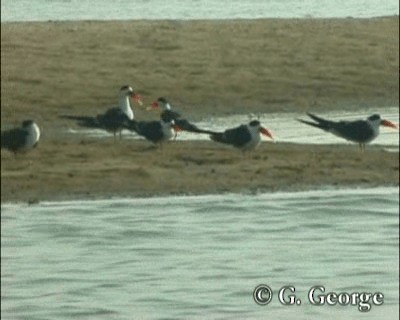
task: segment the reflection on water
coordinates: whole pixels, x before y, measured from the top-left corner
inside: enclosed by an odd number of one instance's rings
[[[140,199],[119,199],[92,201],[44,202],[37,205],[13,204],[2,204],[2,253],[2,317],[9,319],[25,318],[38,319],[94,318],[99,319],[233,318],[238,319],[273,318],[374,319],[394,318],[399,307],[398,278],[399,240],[398,236],[399,208],[398,188],[374,188],[370,189],[323,190],[293,193],[278,193],[249,195],[233,194],[209,196],[188,196]],[[308,289],[317,284],[324,285],[328,291],[349,291],[384,292],[384,306],[372,306],[370,313],[360,313],[355,306],[315,307],[307,302]],[[265,282],[274,290],[289,284],[296,286],[296,293],[303,301],[302,306],[284,307],[274,298],[270,305],[262,308],[254,303],[252,293],[255,286]]]

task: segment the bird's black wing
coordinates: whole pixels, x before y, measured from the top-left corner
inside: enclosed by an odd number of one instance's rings
[[[15,151],[21,148],[25,145],[27,136],[28,136],[28,132],[26,130],[19,128],[9,130],[1,132],[1,148],[5,148],[11,150],[11,151]]]
[[[369,142],[374,135],[374,131],[371,125],[367,121],[363,120],[358,120],[356,121],[342,121],[334,123],[330,131],[336,135],[351,141],[361,143]]]
[[[163,139],[164,135],[162,131],[161,123],[158,121],[134,121],[134,120],[129,122],[129,124],[127,128],[134,131],[139,135],[154,143],[156,143]]]
[[[109,130],[117,130],[123,127],[129,120],[128,116],[118,108],[116,108],[118,107],[107,110],[104,114],[97,115],[96,119],[100,127]]]
[[[210,137],[213,141],[224,143],[226,144],[230,144],[236,147],[241,147],[243,146],[251,140],[251,135],[249,131],[248,130],[246,125],[241,125],[241,126],[234,128],[225,130],[224,132],[211,134]]]

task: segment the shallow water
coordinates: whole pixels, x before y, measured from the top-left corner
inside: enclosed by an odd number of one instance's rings
[[[399,3],[395,0],[353,0],[349,1],[341,0],[247,0],[196,0],[192,1],[176,0],[165,1],[161,0],[116,0],[112,1],[104,0],[89,1],[84,0],[1,0],[1,21],[35,21],[58,20],[97,20],[180,19],[186,20],[199,19],[227,19],[240,18],[251,19],[271,17],[289,18],[320,17],[369,17],[399,14]]]
[[[201,128],[211,130],[220,131],[246,123],[251,119],[259,119],[272,132],[276,142],[286,142],[304,144],[349,144],[352,143],[318,129],[301,123],[295,119],[307,119],[308,117],[303,113],[270,113],[268,114],[250,114],[236,115],[221,117],[210,117],[197,122],[193,122]],[[380,135],[371,144],[384,145],[388,151],[399,151],[399,131],[384,127],[380,131]],[[366,109],[362,111],[329,111],[319,115],[328,119],[337,120],[352,120],[365,118],[377,112],[377,109]],[[92,137],[110,137],[110,134],[102,130],[76,129],[69,128],[67,131],[72,134],[77,134]],[[378,110],[382,117],[395,123],[399,121],[399,107],[387,107]],[[209,140],[208,135],[185,132],[181,132],[178,136],[177,140]],[[124,131],[124,137],[127,139],[144,139],[141,137],[128,131]]]
[[[1,216],[2,302],[1,315],[3,319],[225,319],[287,318],[306,319],[394,319],[398,313],[399,301],[398,265],[399,255],[398,225],[399,221],[399,188],[373,188],[369,189],[330,189],[297,193],[241,194],[105,200],[93,201],[45,202],[30,206],[23,204],[2,204]],[[356,306],[311,306],[307,299],[308,290],[315,285],[324,285],[327,291],[346,292],[383,292],[384,305],[374,306],[369,313],[360,313]],[[277,290],[285,285],[294,285],[303,303],[299,306],[282,306],[277,299]],[[269,306],[256,305],[252,297],[253,288],[262,283],[268,284],[276,292]]]

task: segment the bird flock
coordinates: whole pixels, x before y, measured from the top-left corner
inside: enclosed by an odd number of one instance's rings
[[[70,115],[60,115],[61,118],[75,121],[80,126],[90,128],[102,129],[112,133],[115,139],[118,134],[121,140],[123,129],[134,132],[154,144],[161,146],[164,142],[176,137],[178,132],[183,131],[209,135],[211,140],[216,142],[230,145],[243,151],[252,150],[258,146],[261,141],[261,135],[274,139],[272,133],[257,120],[218,132],[200,128],[183,117],[180,113],[173,111],[169,102],[164,97],[160,97],[149,106],[147,110],[157,109],[161,111],[159,120],[147,121],[140,121],[136,120],[130,103],[131,99],[139,105],[143,105],[141,97],[128,84],[120,88],[117,105],[96,116]],[[324,130],[345,139],[359,144],[361,150],[364,150],[366,144],[375,139],[379,134],[379,127],[384,126],[398,129],[397,125],[387,120],[383,119],[377,114],[372,115],[365,120],[345,121],[330,121],[310,113],[306,113],[313,121],[298,119],[302,123]],[[33,149],[37,146],[40,138],[40,130],[37,124],[31,120],[24,120],[21,127],[1,132],[1,148],[7,149],[15,154]]]

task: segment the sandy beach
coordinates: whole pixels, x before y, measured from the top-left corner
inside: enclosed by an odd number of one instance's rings
[[[221,116],[233,114],[280,112],[297,112],[351,109],[362,110],[367,107],[399,106],[399,33],[398,16],[368,19],[275,19],[220,21],[153,21],[2,23],[1,124],[2,130],[16,126],[24,119],[35,119],[42,129],[42,138],[37,149],[25,155],[14,156],[5,150],[1,150],[1,202],[122,196],[140,196],[285,190],[300,190],[330,186],[399,185],[399,154],[386,152],[379,146],[367,147],[366,153],[360,153],[356,145],[335,145],[323,146],[265,142],[252,154],[244,156],[234,150],[211,142],[183,141],[170,142],[163,150],[151,149],[146,141],[99,139],[71,136],[66,130],[77,125],[59,118],[60,114],[95,115],[115,104],[119,87],[125,84],[133,86],[147,105],[159,96],[165,96],[186,116],[195,121],[210,115]],[[156,114],[135,108],[136,119],[156,119]]]
[[[230,148],[204,141],[181,141],[171,142],[161,150],[156,149],[144,141],[123,140],[116,143],[112,139],[72,141],[68,140],[60,141],[55,139],[46,142],[28,155],[21,155],[16,159],[9,153],[2,152],[1,201],[35,201],[57,199],[107,198],[114,196],[125,197],[182,194],[200,194],[234,192],[246,192],[314,189],[327,186],[358,186],[399,185],[399,153],[384,152],[381,147],[370,147],[365,153],[361,153],[356,146],[350,145],[324,146],[264,142],[253,154],[245,155]]]

